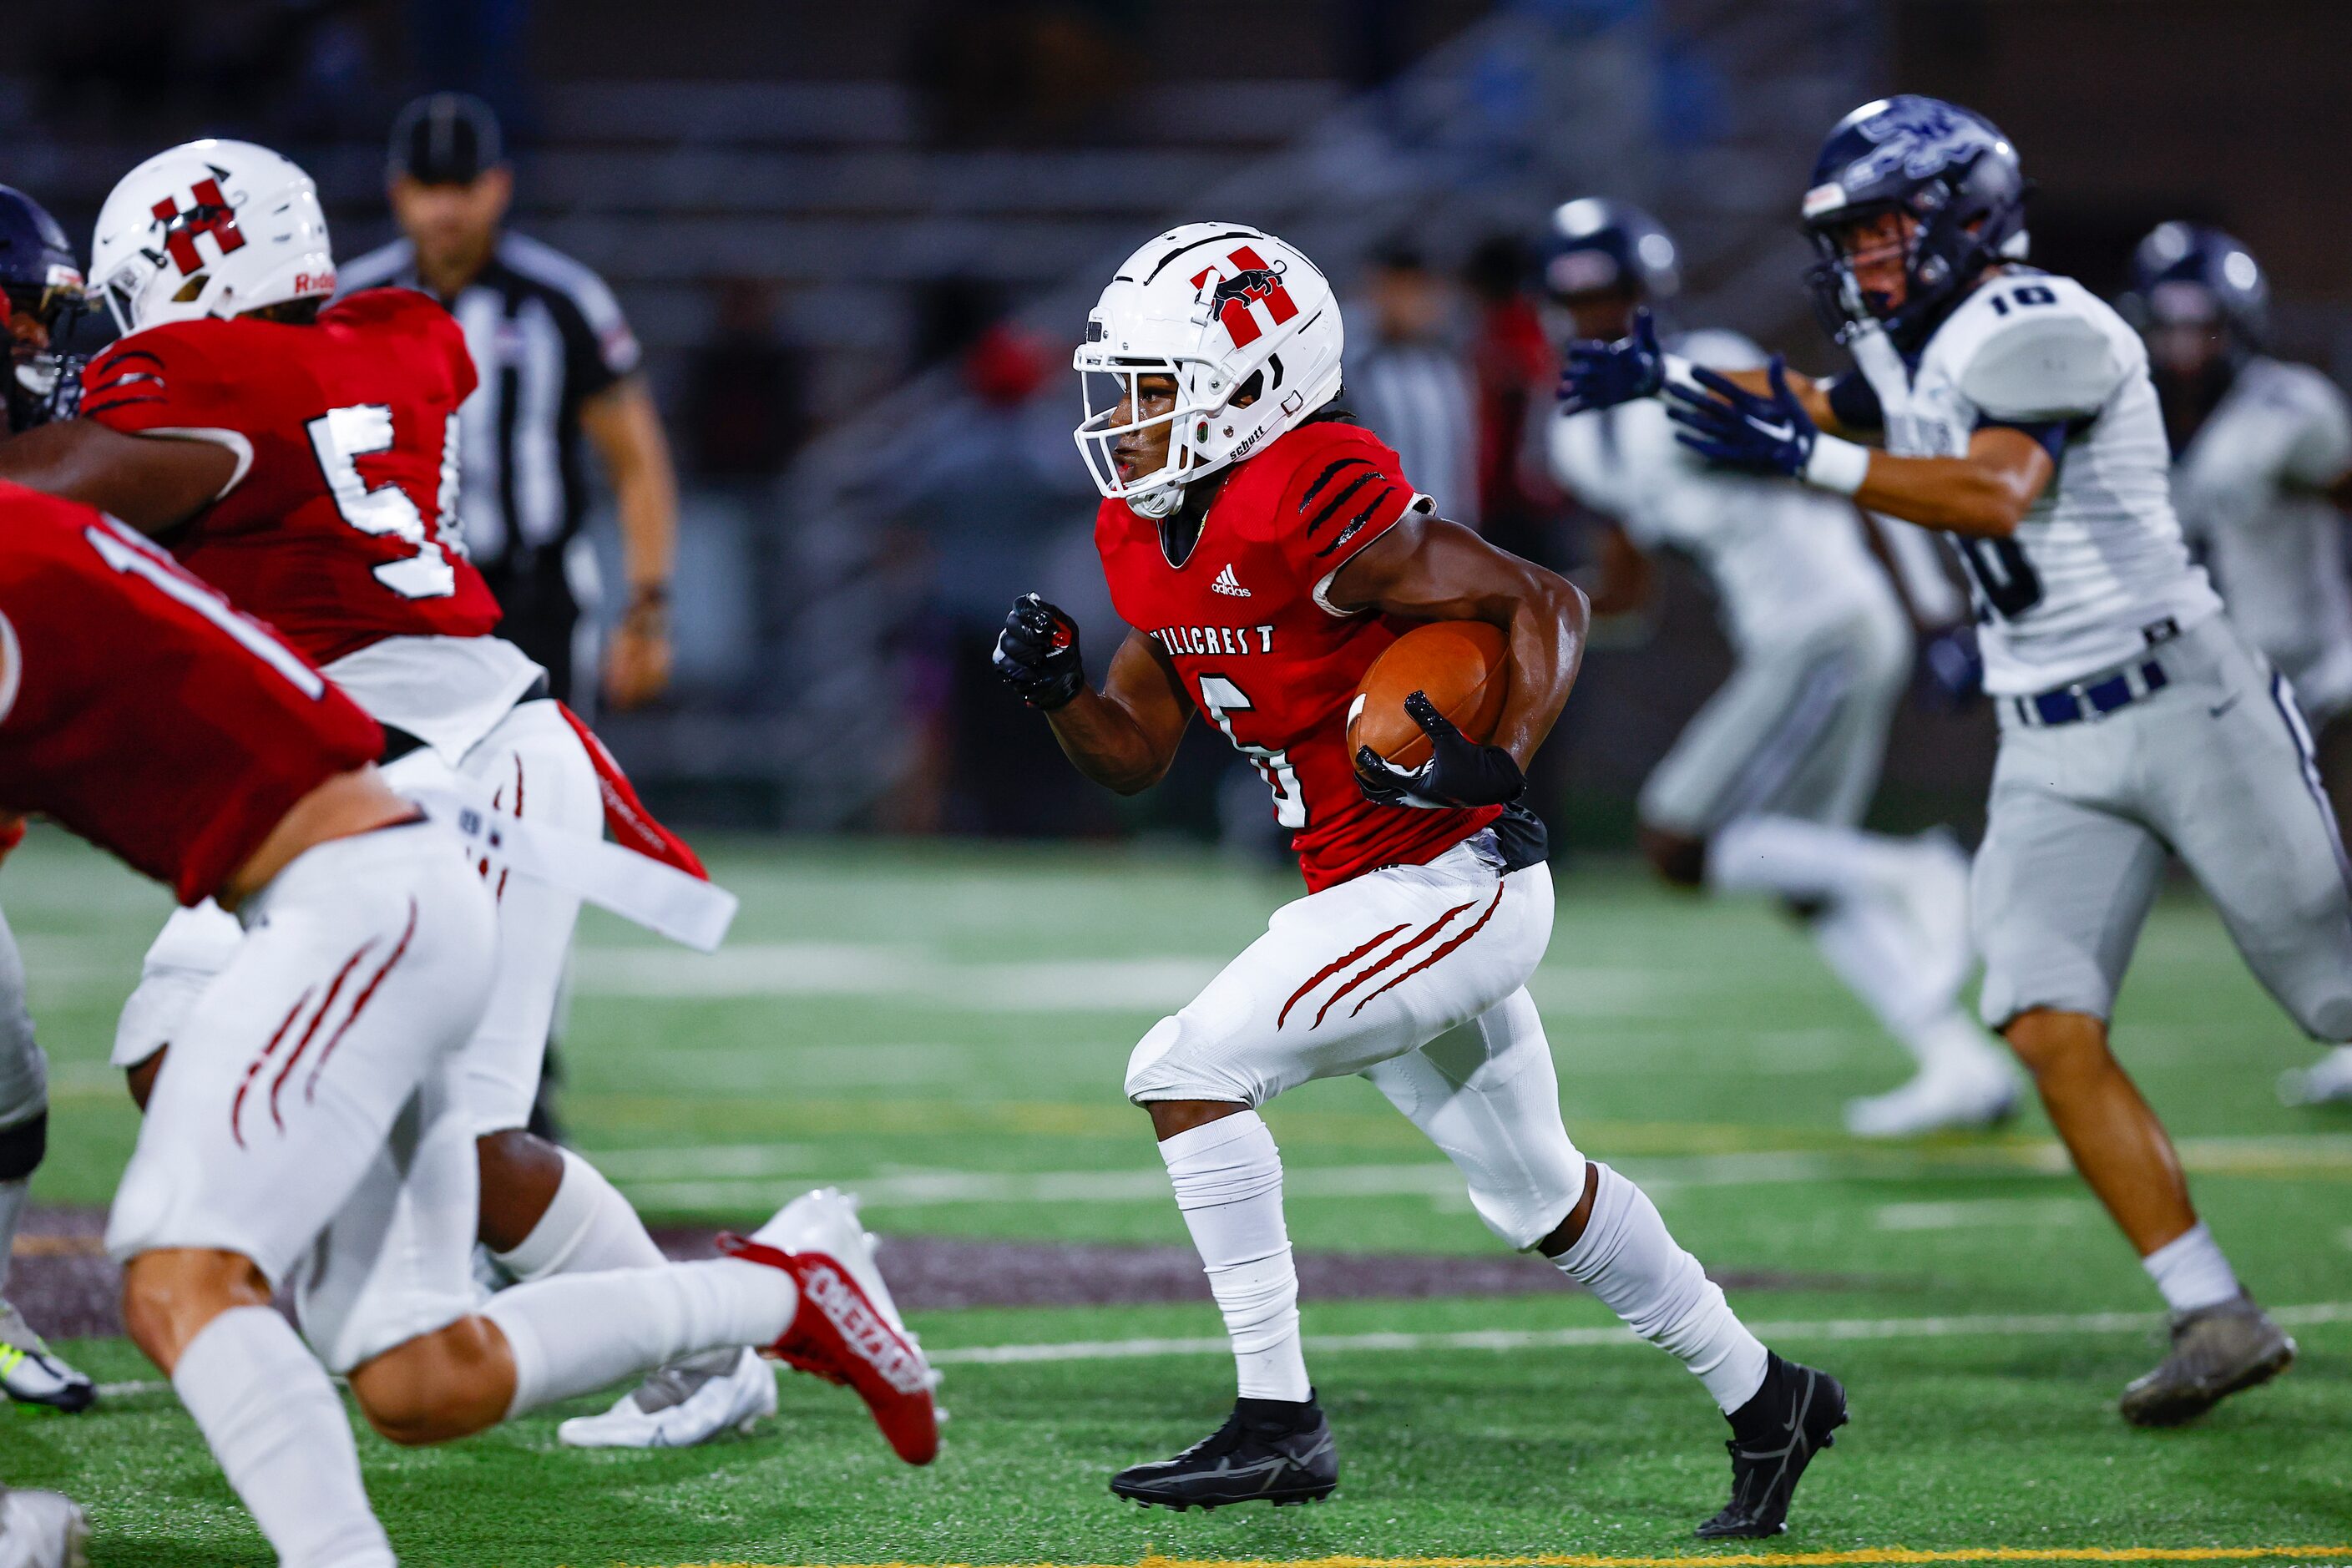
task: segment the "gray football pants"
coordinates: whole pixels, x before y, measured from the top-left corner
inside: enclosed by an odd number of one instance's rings
[[[2343,850],[2291,687],[2221,615],[2151,650],[2168,678],[2163,689],[2105,717],[2057,727],[2027,726],[2006,699],[1986,838],[1975,860],[1972,901],[1976,940],[1988,963],[1979,1011],[1997,1028],[2028,1009],[2045,1008],[2107,1017],[2170,853],[2178,855],[2212,900],[2246,963],[2284,1008],[2316,1040],[2352,1041],[2352,900]]]

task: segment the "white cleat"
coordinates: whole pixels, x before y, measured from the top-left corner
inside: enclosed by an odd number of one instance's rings
[[[0,1489],[0,1568],[89,1568],[84,1550],[89,1529],[81,1509],[68,1499],[52,1491]]]
[[[559,1425],[558,1438],[565,1446],[580,1448],[680,1448],[701,1445],[731,1431],[749,1434],[761,1420],[775,1415],[778,1406],[775,1372],[754,1350],[746,1347],[733,1353],[733,1363],[722,1370],[702,1370],[689,1363],[661,1369],[601,1415],[571,1418]]]
[[[1902,1138],[1942,1131],[1990,1129],[2007,1121],[2017,1110],[2020,1095],[2019,1082],[2008,1064],[1987,1052],[1987,1060],[1924,1070],[1905,1084],[1888,1093],[1847,1101],[1844,1119],[1848,1131],[1856,1137],[1880,1139]]]
[[[2352,1047],[2338,1046],[2308,1069],[2289,1069],[2280,1075],[2277,1092],[2283,1104],[2292,1107],[2352,1103]]]
[[[89,1377],[57,1356],[12,1305],[0,1300],[0,1394],[16,1403],[50,1408],[70,1414],[86,1410],[97,1401],[96,1386]]]
[[[1922,941],[1923,989],[1937,996],[1956,997],[1975,966],[1975,953],[1969,929],[1970,858],[1948,831],[1938,828],[1920,835],[1910,843],[1912,871],[1896,890],[1902,909]]]

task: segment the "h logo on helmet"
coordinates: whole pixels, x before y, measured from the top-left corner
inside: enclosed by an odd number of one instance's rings
[[[196,273],[205,265],[194,240],[199,234],[212,234],[223,256],[236,250],[247,243],[215,175],[195,181],[191,191],[193,205],[184,213],[169,196],[154,204],[151,215],[163,226],[165,247],[183,276]]]
[[[1264,334],[1249,306],[1263,302],[1274,325],[1281,326],[1297,315],[1297,306],[1281,280],[1282,268],[1269,266],[1252,246],[1236,247],[1226,260],[1233,272],[1216,281],[1205,302],[1226,330],[1235,349],[1243,348]],[[1196,289],[1203,288],[1219,270],[1211,267],[1191,279]]]

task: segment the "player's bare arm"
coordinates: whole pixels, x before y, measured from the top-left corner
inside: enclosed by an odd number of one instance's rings
[[[1082,774],[1121,795],[1134,795],[1157,784],[1167,773],[1193,708],[1163,653],[1140,632],[1130,631],[1115,654],[1104,687],[1097,691],[1086,684],[1075,623],[1053,605],[1031,595],[1011,611],[994,658],[997,666],[1025,700],[1044,710],[1059,745]]]
[[[1347,610],[1370,610],[1416,621],[1475,620],[1498,627],[1508,640],[1513,678],[1492,740],[1524,768],[1558,719],[1580,667],[1591,611],[1585,594],[1563,577],[1496,548],[1466,527],[1449,521],[1411,514],[1352,558],[1333,578],[1328,595],[1333,605]]]
[[[614,489],[629,595],[623,617],[612,635],[605,659],[605,695],[619,709],[634,708],[658,696],[669,684],[672,656],[669,640],[669,591],[675,565],[677,506],[676,476],[670,452],[651,393],[641,377],[630,376],[581,404],[581,425],[604,463]]]
[[[201,438],[131,435],[87,418],[47,424],[0,444],[0,477],[35,489],[96,507],[144,533],[158,536],[184,523],[218,498],[237,477],[238,458],[226,447]]]

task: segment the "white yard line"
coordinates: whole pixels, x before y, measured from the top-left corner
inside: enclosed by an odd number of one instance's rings
[[[1977,1336],[2034,1337],[2145,1332],[2161,1328],[2163,1314],[2109,1312],[2083,1314],[1986,1315],[1751,1323],[1756,1337],[1768,1342],[1808,1341],[1821,1342]],[[1365,1353],[1613,1348],[1644,1343],[1622,1326],[1598,1326],[1540,1331],[1480,1331],[1436,1333],[1390,1332],[1305,1336],[1306,1348],[1317,1353]],[[940,1366],[1107,1360],[1170,1356],[1230,1354],[1230,1342],[1221,1337],[1160,1338],[944,1349],[928,1352],[929,1359]],[[2352,1302],[2327,1302],[2272,1310],[2273,1318],[2290,1328],[2352,1321]]]
[[[2010,1338],[2153,1332],[2163,1325],[2163,1315],[2151,1312],[2104,1312],[2079,1314],[1990,1314],[1916,1318],[1845,1319],[1750,1323],[1758,1338],[1769,1342],[1835,1342],[1984,1336]],[[1433,1352],[1612,1349],[1643,1344],[1622,1326],[1593,1326],[1538,1331],[1476,1331],[1436,1333],[1387,1332],[1306,1336],[1305,1347],[1317,1353],[1423,1353]],[[1230,1342],[1222,1337],[1167,1337],[947,1348],[928,1352],[928,1359],[939,1366],[1016,1364],[1230,1354]],[[2271,1316],[2287,1327],[2309,1327],[2352,1321],[2352,1300],[2273,1308]],[[121,1398],[165,1392],[169,1383],[145,1380],[100,1384],[102,1397]]]

